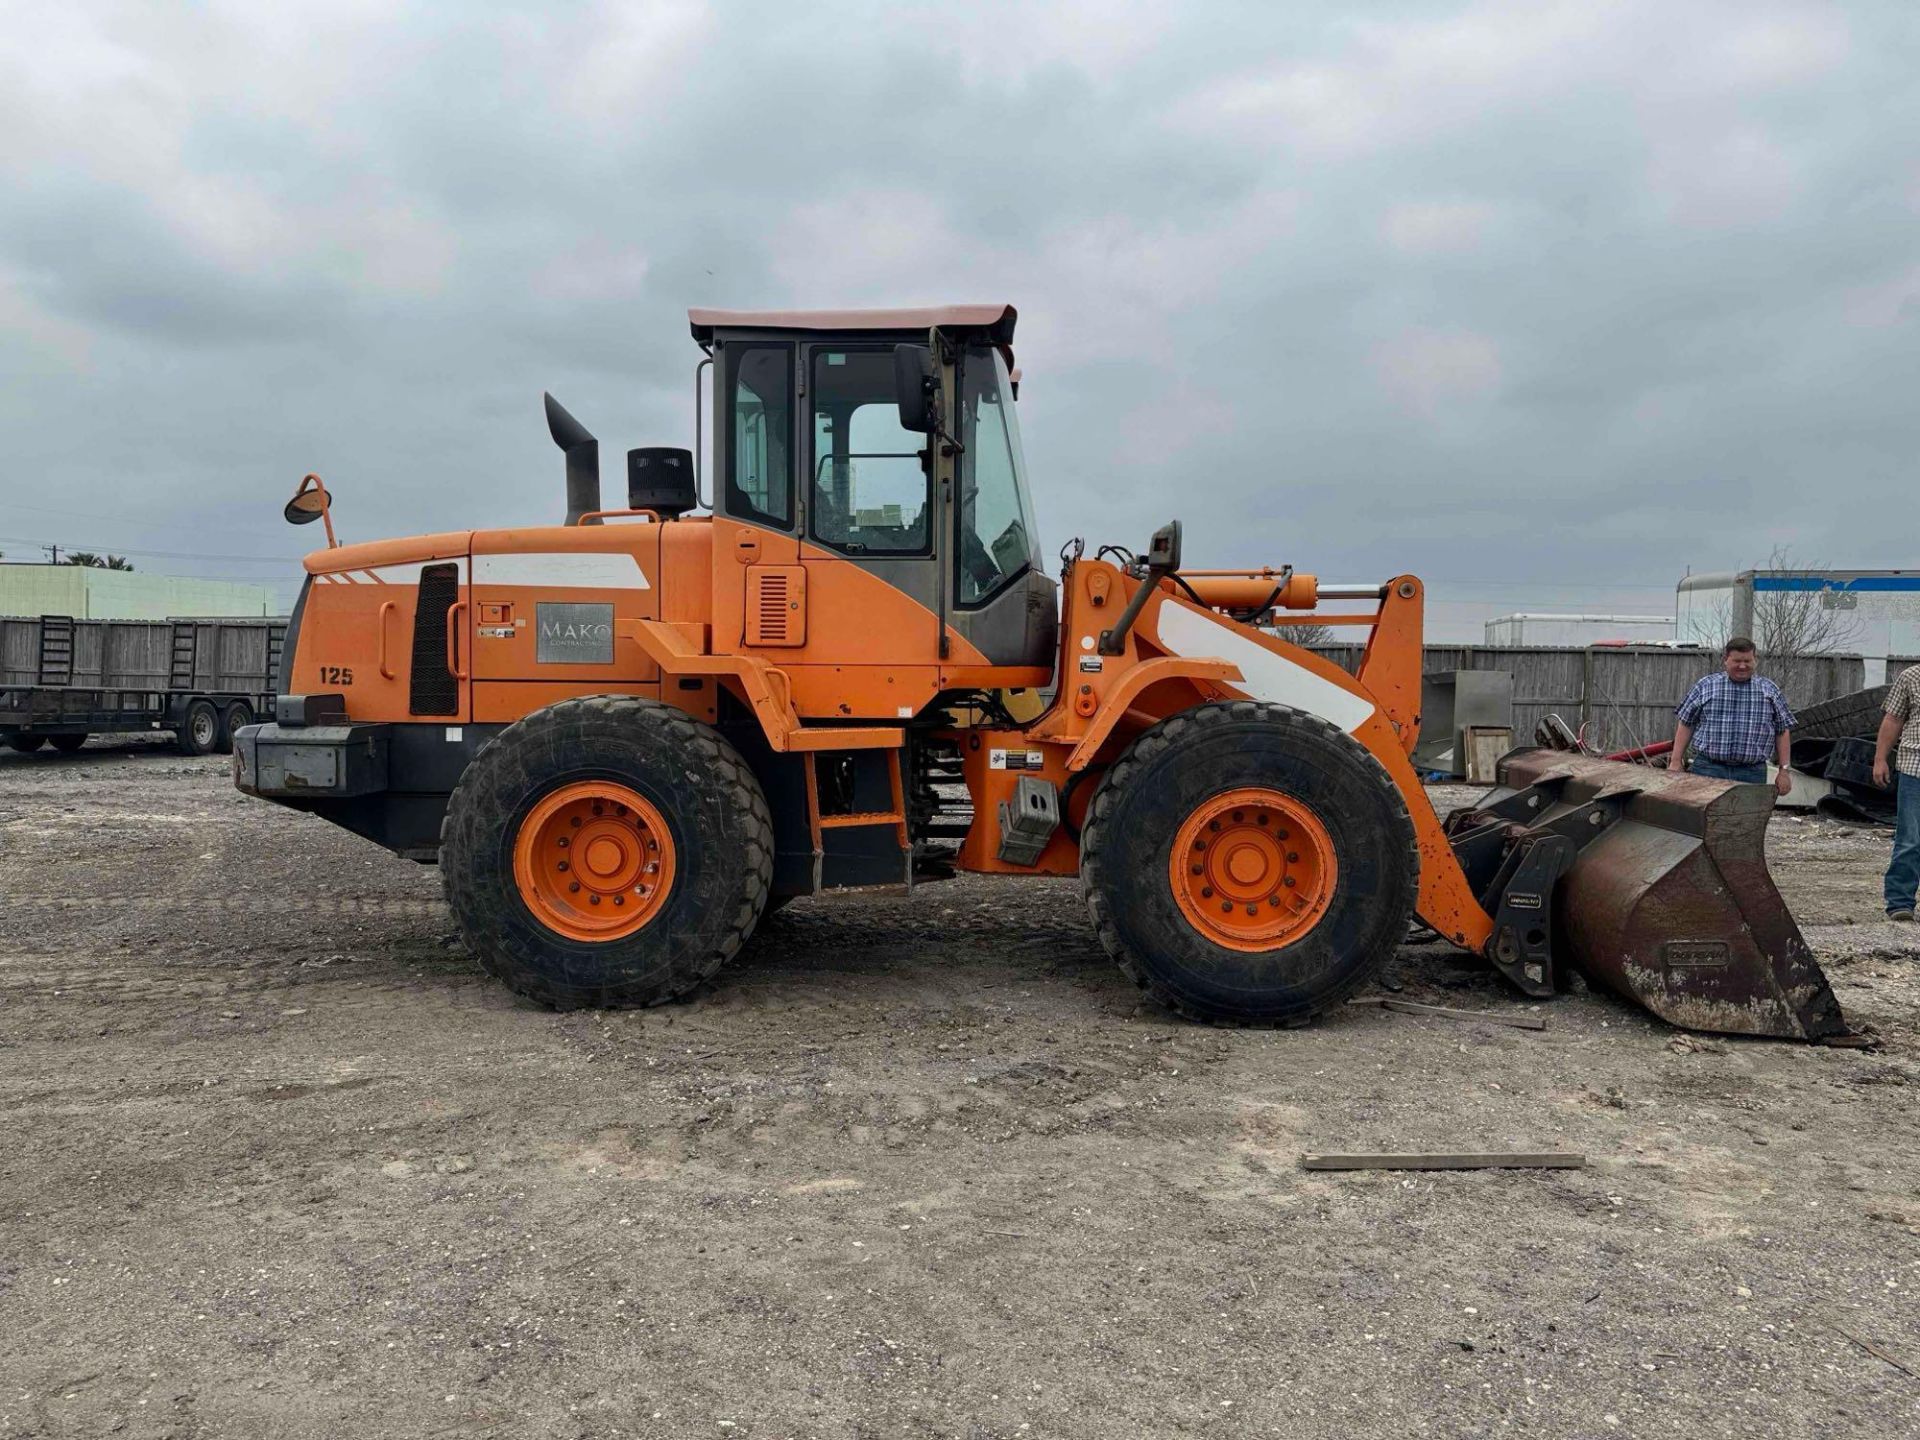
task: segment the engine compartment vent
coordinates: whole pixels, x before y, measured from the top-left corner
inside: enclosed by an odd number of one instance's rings
[[[746,644],[750,646],[795,647],[804,645],[806,638],[806,572],[803,566],[754,565],[747,568],[746,619]]]
[[[425,716],[454,715],[458,713],[459,685],[448,664],[447,627],[449,610],[459,598],[459,565],[452,563],[425,566],[421,574],[413,635],[410,675],[410,714]]]

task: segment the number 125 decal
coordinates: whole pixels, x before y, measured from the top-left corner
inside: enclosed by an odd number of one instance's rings
[[[350,686],[354,683],[352,669],[348,667],[323,666],[319,666],[320,674],[320,684]]]

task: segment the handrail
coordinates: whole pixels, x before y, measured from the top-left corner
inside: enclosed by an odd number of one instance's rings
[[[586,512],[574,523],[583,525],[593,520],[611,517],[645,517],[654,523],[662,523],[659,514],[655,509],[639,508],[641,509],[609,509]]]
[[[447,612],[447,657],[449,673],[457,680],[465,680],[469,678],[466,672],[460,669],[458,643],[460,631],[454,620],[455,613],[468,611],[468,602],[464,600],[457,600],[450,605]]]
[[[387,621],[390,613],[397,611],[397,603],[390,600],[382,603],[379,610],[377,623],[378,631],[377,664],[381,677],[392,681],[397,678],[396,673],[389,667],[388,659]]]

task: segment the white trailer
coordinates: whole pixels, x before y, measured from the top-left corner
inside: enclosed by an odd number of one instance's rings
[[[1826,622],[1823,646],[1829,652],[1859,653],[1865,661],[1865,684],[1878,685],[1887,679],[1888,659],[1920,656],[1920,571],[1884,570],[1746,571],[1688,576],[1679,582],[1676,595],[1677,638],[1683,643],[1715,647],[1732,634],[1747,635],[1764,644],[1766,635],[1778,626],[1769,624],[1768,608],[1818,605]]]
[[[1562,647],[1614,642],[1653,644],[1674,639],[1675,620],[1666,616],[1597,614],[1517,613],[1485,621],[1484,643],[1493,647],[1540,646]]]

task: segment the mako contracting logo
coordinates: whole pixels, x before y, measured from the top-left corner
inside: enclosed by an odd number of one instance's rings
[[[543,602],[536,605],[536,662],[542,664],[609,664],[613,662],[613,604],[551,603]]]

